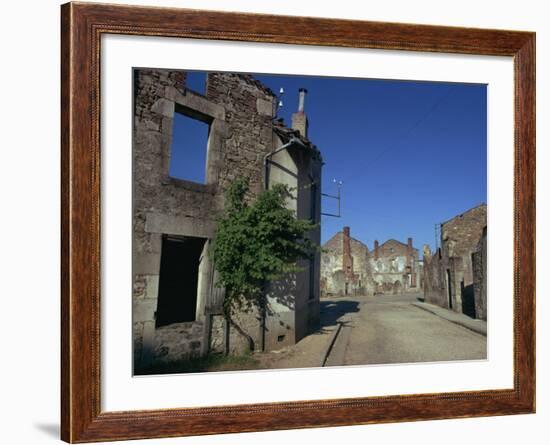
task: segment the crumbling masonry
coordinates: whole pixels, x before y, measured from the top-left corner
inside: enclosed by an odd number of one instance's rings
[[[413,247],[413,239],[408,237],[407,244],[401,242],[394,239],[388,240],[380,245],[375,239],[372,260],[372,264],[373,278],[375,283],[374,294],[395,294],[403,292],[417,292],[421,291],[420,283],[418,278],[421,270],[421,265],[419,258],[418,250]]]
[[[296,128],[288,128],[274,118],[275,94],[248,74],[212,73],[207,74],[206,94],[201,95],[186,88],[186,72],[155,69],[135,69],[134,74],[133,223],[133,306],[134,373],[146,373],[151,366],[216,351],[239,352],[249,347],[251,341],[256,349],[272,349],[295,343],[319,325],[319,285],[320,257],[318,253],[311,261],[302,262],[300,272],[288,277],[284,286],[272,282],[267,295],[271,310],[263,324],[256,313],[235,314],[240,330],[228,325],[222,315],[223,290],[215,287],[216,275],[209,248],[216,230],[216,219],[224,207],[224,193],[235,178],[246,175],[250,180],[252,197],[271,184],[282,182],[296,188],[294,199],[289,204],[298,217],[320,222],[320,184],[322,160],[319,151],[307,138],[307,119],[303,107],[305,91],[301,92],[301,109],[295,114]],[[195,148],[206,151],[205,184],[174,178],[169,175],[173,123],[175,112],[209,125],[207,146]],[[320,243],[320,228],[311,233],[313,242]],[[271,154],[284,145],[284,150]]]
[[[441,224],[441,247],[432,254],[426,245],[424,249],[424,301],[468,315],[473,318],[486,320],[487,312],[486,291],[487,283],[487,205],[482,204],[467,211]]]
[[[421,266],[417,249],[413,247],[412,238],[409,238],[407,244],[391,239],[381,245],[375,240],[373,252],[369,250],[366,244],[350,236],[350,227],[344,227],[342,231],[337,233],[323,245],[321,257],[321,293],[326,296],[337,295],[343,296],[350,295],[394,294],[404,292],[421,292],[421,284],[418,278],[421,274]]]
[[[321,291],[322,295],[330,296],[335,295],[343,296],[348,295],[365,295],[373,290],[373,284],[370,261],[369,260],[369,249],[364,243],[350,236],[350,227],[344,227],[342,231],[337,233],[328,241],[322,246],[321,263]]]

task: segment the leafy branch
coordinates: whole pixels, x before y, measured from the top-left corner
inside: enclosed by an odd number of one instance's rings
[[[226,204],[224,212],[218,224],[213,247],[213,258],[219,277],[217,285],[225,288],[225,296],[223,304],[224,313],[228,318],[234,310],[247,311],[255,307],[262,308],[265,301],[265,287],[267,282],[283,278],[286,274],[299,271],[297,260],[303,258],[310,258],[319,247],[309,239],[308,234],[318,226],[307,220],[297,219],[293,211],[286,206],[287,200],[291,198],[291,188],[283,184],[277,184],[259,194],[255,202],[249,203],[246,198],[249,191],[249,178],[239,178],[232,183],[226,194]]]

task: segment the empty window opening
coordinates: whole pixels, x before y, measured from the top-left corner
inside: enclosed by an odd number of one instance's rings
[[[280,335],[277,337],[277,341],[279,342],[283,342],[285,338],[285,335]]]
[[[174,116],[172,142],[170,160],[169,173],[170,177],[204,184],[206,181],[206,170],[207,150],[209,134],[209,123],[191,116],[176,109]]]
[[[206,95],[207,72],[201,71],[188,71],[186,75],[186,87],[191,90],[202,95]]]
[[[156,318],[156,327],[168,325],[174,323],[194,321],[196,319],[199,267],[200,260],[206,239],[193,237],[187,237],[183,238],[164,236],[162,242],[158,299]]]

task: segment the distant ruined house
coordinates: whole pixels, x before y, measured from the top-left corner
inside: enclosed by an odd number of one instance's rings
[[[251,342],[256,350],[269,350],[295,343],[319,326],[319,289],[320,255],[300,262],[300,271],[287,277],[284,287],[275,282],[268,286],[267,295],[270,309],[264,321],[257,313],[241,313],[234,316],[240,330],[228,325],[222,315],[223,289],[216,288],[216,274],[209,247],[216,231],[216,219],[224,209],[224,193],[235,178],[242,176],[249,177],[252,197],[271,184],[282,182],[295,188],[294,197],[288,204],[299,218],[320,222],[320,192],[322,160],[320,153],[307,137],[307,117],[304,111],[305,90],[300,90],[300,108],[293,116],[293,127],[289,128],[275,119],[276,98],[273,92],[250,75],[225,73],[207,73],[205,94],[200,94],[187,88],[187,72],[161,69],[134,69],[133,209],[133,342],[134,372],[138,374],[157,364],[224,350],[237,353],[248,348]],[[207,126],[205,145],[190,148],[204,154],[204,182],[171,176],[171,162],[185,149],[172,142],[175,119],[191,119],[194,124]],[[320,228],[309,235],[314,242],[320,243]]]
[[[381,245],[376,240],[373,252],[369,250],[366,244],[350,236],[350,227],[344,227],[342,231],[337,233],[323,245],[321,257],[321,294],[326,296],[337,295],[359,295],[392,294],[411,291],[420,291],[420,284],[418,278],[421,273],[421,262],[419,261],[418,250],[412,246],[412,238],[405,244],[393,239],[387,241]]]
[[[328,296],[333,295],[364,295],[368,293],[372,293],[372,277],[370,269],[369,254],[369,249],[365,244],[358,240],[350,237],[350,227],[344,227],[342,231],[337,233],[328,241],[322,246],[321,261],[321,293]]]
[[[418,249],[414,248],[412,238],[408,238],[407,245],[394,239],[390,239],[380,245],[376,239],[371,261],[372,267],[372,274],[374,282],[374,290],[375,294],[395,294],[403,292],[418,292],[421,290],[419,280],[421,265],[419,258]]]
[[[441,247],[432,253],[425,245],[424,260],[424,297],[426,302],[438,305],[467,315],[473,318],[486,319],[487,313],[486,301],[487,271],[487,208],[485,204],[481,204],[441,224]]]

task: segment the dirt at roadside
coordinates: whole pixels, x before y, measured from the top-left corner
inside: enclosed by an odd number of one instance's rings
[[[258,362],[257,369],[265,368],[270,369],[295,368],[312,367],[321,367],[325,352],[328,346],[332,332],[336,326],[329,326],[321,329],[321,330],[306,337],[296,344],[291,346],[286,347],[280,350],[255,354],[253,356]]]

